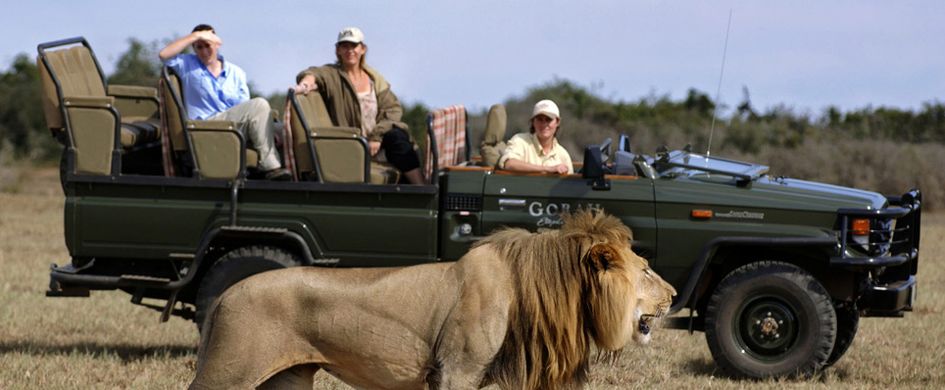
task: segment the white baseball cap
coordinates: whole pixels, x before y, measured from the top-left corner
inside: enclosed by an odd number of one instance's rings
[[[336,44],[343,42],[362,43],[364,40],[364,34],[359,28],[355,27],[346,27],[339,32]]]
[[[551,100],[546,99],[538,102],[534,106],[532,115],[530,119],[534,119],[538,115],[545,115],[553,119],[559,119],[560,115],[558,106]]]

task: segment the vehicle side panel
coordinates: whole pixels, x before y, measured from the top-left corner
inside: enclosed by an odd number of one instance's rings
[[[171,253],[194,253],[207,227],[221,224],[229,218],[229,189],[222,186],[214,187],[202,187],[131,183],[74,182],[67,192],[65,212],[66,240],[72,257],[98,257],[167,259]]]
[[[437,197],[435,193],[415,193],[352,191],[331,191],[246,189],[241,192],[238,224],[243,225],[273,227],[295,226],[305,231],[295,231],[308,240],[312,240],[310,247],[316,260],[339,260],[340,266],[391,266],[436,261],[437,219]]]
[[[483,199],[482,233],[486,234],[504,226],[525,228],[533,231],[540,228],[557,228],[561,225],[560,213],[584,208],[600,209],[618,217],[634,231],[634,250],[651,259],[656,259],[656,226],[654,216],[652,180],[635,177],[625,177],[610,180],[611,186],[609,190],[594,190],[587,181],[576,175],[564,177],[551,175],[546,176],[499,174],[493,174],[486,178]]]
[[[676,180],[659,179],[655,181],[656,217],[659,228],[659,266],[656,270],[677,289],[686,284],[693,266],[703,254],[706,244],[719,237],[821,238],[834,236],[832,229],[836,219],[836,213],[805,210],[788,210],[772,207],[777,201],[748,188],[724,183],[699,183],[684,179]],[[712,210],[713,216],[706,219],[694,218],[690,213],[697,210]]]

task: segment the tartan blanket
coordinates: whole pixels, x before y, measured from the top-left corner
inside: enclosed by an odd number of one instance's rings
[[[159,95],[159,109],[161,128],[160,127],[163,164],[163,168],[165,177],[172,177],[176,176],[173,160],[173,152],[170,145],[169,134],[168,120],[166,111],[168,102],[165,101],[165,95],[164,91],[166,85],[163,77],[159,79],[159,91],[163,91]]]
[[[437,162],[439,168],[455,165],[464,161],[466,157],[466,111],[463,105],[453,105],[448,107],[435,110],[428,115],[428,125],[436,144],[438,157]],[[433,152],[430,146],[431,142],[427,142],[424,172],[425,177],[429,180],[433,181]]]
[[[292,111],[291,96],[287,98],[283,113],[282,156],[284,164],[284,168],[288,170],[291,174],[293,181],[299,181],[294,152],[295,143],[293,138],[292,125]]]

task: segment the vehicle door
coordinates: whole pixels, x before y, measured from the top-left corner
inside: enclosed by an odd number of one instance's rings
[[[649,259],[656,258],[656,227],[654,213],[652,180],[637,176],[610,175],[604,176],[610,184],[609,189],[596,189],[579,175],[526,174],[497,170],[485,179],[483,198],[482,235],[503,227],[519,227],[534,231],[540,228],[557,228],[562,224],[561,213],[583,209],[599,209],[617,217],[632,229],[634,237],[633,247],[635,252]]]

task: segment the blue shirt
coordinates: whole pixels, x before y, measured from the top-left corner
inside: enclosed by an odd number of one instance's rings
[[[191,120],[201,120],[226,110],[238,104],[248,100],[250,96],[245,72],[237,66],[219,57],[223,65],[221,74],[215,78],[195,54],[180,54],[164,62],[165,65],[175,70],[181,79],[183,90],[183,98],[187,113]]]

